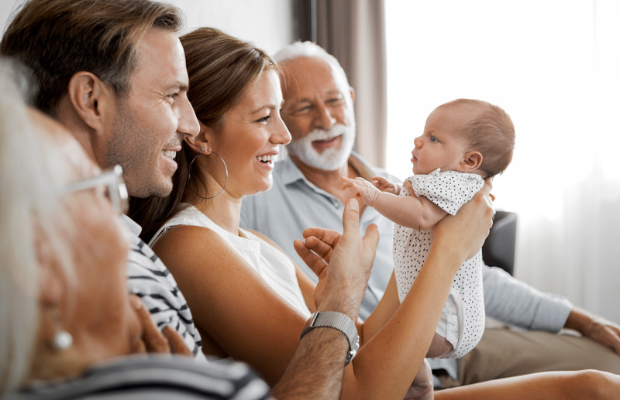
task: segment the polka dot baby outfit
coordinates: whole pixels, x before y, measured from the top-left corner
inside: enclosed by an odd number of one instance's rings
[[[474,257],[464,262],[458,271],[451,288],[449,296],[441,316],[436,332],[452,344],[453,350],[440,358],[461,358],[476,346],[484,332],[485,318],[482,278],[482,263],[481,250]],[[478,175],[452,171],[442,172],[438,169],[427,175],[416,175],[408,178],[417,196],[424,196],[453,216],[462,205],[468,202],[484,185],[484,180]],[[400,301],[403,301],[424,263],[430,249],[432,234],[430,230],[417,230],[395,224],[393,253],[395,273]],[[399,196],[410,196],[406,189],[402,189]]]

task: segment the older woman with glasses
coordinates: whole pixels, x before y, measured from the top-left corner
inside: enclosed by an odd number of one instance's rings
[[[100,186],[107,188],[105,194],[110,201],[113,207],[118,214],[123,214],[127,212],[128,208],[128,193],[122,175],[122,167],[116,165],[113,169],[104,172],[99,175],[92,178],[77,182],[68,186],[68,192],[73,192],[97,187]]]

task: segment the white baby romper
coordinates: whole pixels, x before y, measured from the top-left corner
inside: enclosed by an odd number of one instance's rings
[[[482,277],[482,258],[480,250],[474,257],[464,262],[458,271],[452,285],[448,299],[442,313],[436,332],[452,344],[453,350],[440,358],[461,358],[476,346],[484,332],[485,318]],[[468,202],[484,185],[484,180],[478,175],[452,171],[442,172],[438,169],[427,175],[417,175],[407,178],[411,183],[416,196],[424,196],[453,216],[462,205]],[[396,224],[394,232],[394,247],[393,252],[395,272],[400,302],[403,301],[425,261],[431,246],[432,234],[431,230],[417,230]],[[402,189],[399,196],[410,196],[406,189]]]

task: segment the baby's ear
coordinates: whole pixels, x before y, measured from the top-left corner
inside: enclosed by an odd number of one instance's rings
[[[466,153],[461,163],[463,170],[462,172],[472,172],[476,170],[482,165],[483,157],[481,153],[477,151],[471,151]]]

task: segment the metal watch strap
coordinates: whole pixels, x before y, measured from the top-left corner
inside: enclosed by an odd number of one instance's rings
[[[312,315],[307,325],[302,332],[300,336],[300,339],[311,330],[320,327],[325,327],[335,329],[343,333],[346,337],[349,343],[349,350],[345,362],[345,367],[353,359],[359,348],[359,337],[355,323],[346,315],[338,312],[329,311],[327,312],[317,312]]]

